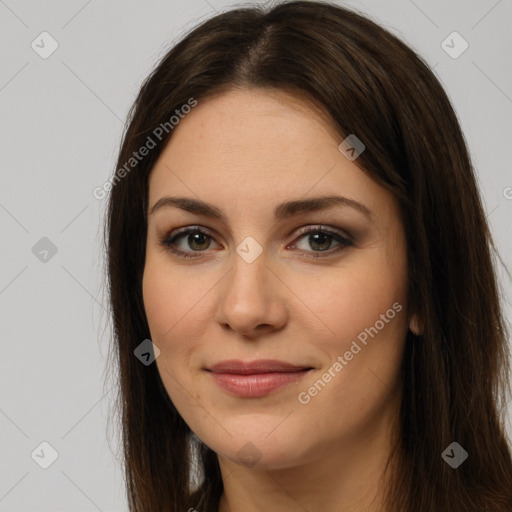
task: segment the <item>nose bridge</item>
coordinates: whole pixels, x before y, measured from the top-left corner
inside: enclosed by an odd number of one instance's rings
[[[260,245],[261,249],[255,246],[254,242],[244,240],[237,248],[236,253],[233,257],[232,268],[228,279],[229,283],[229,292],[236,297],[240,295],[243,300],[247,300],[246,294],[253,295],[255,300],[264,295],[270,292],[269,288],[268,277],[269,272],[267,255]]]

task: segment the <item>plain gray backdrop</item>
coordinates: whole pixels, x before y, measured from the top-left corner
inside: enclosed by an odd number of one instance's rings
[[[109,329],[104,330],[105,304],[101,256],[102,224],[106,200],[95,199],[92,190],[106,182],[113,171],[125,117],[142,82],[168,48],[193,26],[235,3],[221,0],[153,1],[28,1],[0,0],[0,223],[3,243],[0,258],[1,357],[0,362],[0,511],[127,511],[121,463],[113,455],[117,447],[108,437],[107,418],[113,396],[111,384],[106,381],[105,361],[108,353]],[[507,267],[511,269],[512,155],[512,70],[510,64],[512,4],[511,0],[395,0],[338,2],[362,11],[403,39],[424,57],[446,89],[458,115],[473,159],[492,231]],[[512,319],[510,280],[500,267],[507,319]],[[54,462],[46,469],[40,466]]]

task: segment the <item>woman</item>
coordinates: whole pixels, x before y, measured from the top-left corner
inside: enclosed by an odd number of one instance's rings
[[[288,2],[269,9],[245,8],[222,13],[198,26],[169,51],[143,85],[131,112],[113,179],[106,228],[109,288],[120,377],[120,399],[128,497],[131,511],[333,511],[440,512],[512,510],[512,460],[503,425],[509,381],[509,357],[492,258],[493,246],[462,131],[445,92],[421,58],[387,31],[356,12],[323,2]]]

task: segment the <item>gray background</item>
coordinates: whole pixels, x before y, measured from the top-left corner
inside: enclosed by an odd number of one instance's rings
[[[114,454],[118,437],[115,427],[108,429],[107,416],[113,395],[110,370],[105,369],[109,338],[102,273],[101,225],[106,201],[93,198],[92,190],[105,182],[113,170],[125,117],[143,79],[173,42],[194,25],[234,3],[219,0],[167,1],[28,1],[0,0],[0,224],[2,236],[0,267],[1,356],[0,361],[0,511],[127,511],[120,465]],[[510,170],[512,121],[512,72],[510,64],[512,4],[511,0],[452,1],[373,1],[343,2],[364,12],[410,44],[428,61],[445,87],[459,116],[476,167],[489,221],[505,264],[511,269],[512,174]],[[440,44],[455,30],[470,44],[457,59],[448,55]],[[58,42],[58,49],[44,60],[30,45],[45,30]],[[30,457],[35,449],[43,460],[40,443],[46,440],[58,453],[58,459],[47,469],[43,469]],[[500,268],[508,320],[512,319],[510,280]],[[58,250],[45,256],[32,248],[46,236]],[[453,51],[461,48],[455,39]]]

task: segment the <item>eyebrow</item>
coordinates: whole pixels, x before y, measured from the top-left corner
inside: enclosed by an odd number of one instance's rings
[[[350,207],[361,213],[371,220],[373,216],[372,212],[364,205],[355,200],[338,195],[332,195],[305,199],[288,201],[280,204],[274,209],[274,216],[276,220],[288,218],[302,213],[315,212],[338,206]],[[225,216],[221,210],[212,204],[197,199],[182,197],[172,197],[166,196],[159,199],[149,211],[149,216],[162,208],[167,207],[175,207],[191,213],[205,216],[226,222]]]

